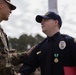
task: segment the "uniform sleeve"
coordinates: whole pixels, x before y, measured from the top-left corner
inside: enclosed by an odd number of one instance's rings
[[[76,65],[76,38],[72,38],[69,43],[70,44],[71,54],[72,61],[75,67]]]
[[[34,72],[37,67],[39,67],[38,61],[36,53],[37,49],[37,46],[31,53],[28,58],[28,59],[25,60],[23,65],[20,70],[21,75],[29,75],[33,72]]]

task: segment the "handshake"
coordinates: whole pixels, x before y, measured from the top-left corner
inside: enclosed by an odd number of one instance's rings
[[[23,63],[28,57],[32,51],[35,47],[34,45],[27,53],[25,52],[24,52],[20,54],[13,54],[11,58],[11,64],[15,66]]]
[[[12,55],[12,56],[10,61],[12,65],[16,66],[24,62],[24,60],[28,58],[28,51],[27,53],[23,53],[15,55]]]

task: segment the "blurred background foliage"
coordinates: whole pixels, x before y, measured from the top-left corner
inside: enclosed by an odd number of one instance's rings
[[[9,38],[9,42],[10,48],[15,49],[19,52],[28,51],[28,49],[29,49],[33,46],[41,42],[44,38],[45,37],[43,37],[39,34],[35,35],[35,36],[24,34],[22,34],[19,38],[15,38],[7,37]]]

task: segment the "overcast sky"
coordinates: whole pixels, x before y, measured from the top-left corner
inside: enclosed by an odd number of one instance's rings
[[[7,21],[2,22],[2,26],[5,31],[6,32],[8,36],[12,37],[16,37],[18,38],[21,34],[25,33],[29,35],[32,34],[30,35],[34,35],[38,33],[42,35],[42,36],[46,36],[44,35],[46,34],[42,33],[40,24],[38,24],[35,20],[36,15],[41,14],[45,14],[48,10],[48,0],[29,0],[31,1],[25,0],[12,0],[12,3],[16,5],[17,7],[17,9],[13,11],[11,15],[10,16],[9,20]],[[61,32],[64,33],[68,34],[74,37],[76,37],[76,9],[75,11],[76,5],[76,0],[58,0],[58,5],[57,3],[58,7],[58,12],[61,17],[63,21],[63,26],[62,24]]]

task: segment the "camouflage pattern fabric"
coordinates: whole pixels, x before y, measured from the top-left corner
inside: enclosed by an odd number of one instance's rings
[[[11,62],[12,65],[16,66],[23,63],[28,57],[32,51],[36,46],[35,44],[33,47],[31,47],[27,53],[25,52],[24,52],[20,54],[14,55],[12,55]]]
[[[16,74],[12,66],[8,67],[6,67],[0,70],[0,75],[16,75]]]
[[[11,59],[11,64],[15,66],[20,64],[24,62],[24,61],[27,57],[27,53],[21,53],[23,54],[18,54],[15,56],[13,55]]]
[[[12,65],[7,67],[6,66],[7,63],[6,60],[7,62],[6,55],[0,55],[0,75],[16,75],[16,71],[15,73],[14,69]]]
[[[0,55],[0,69],[4,68],[5,66],[6,68],[6,57],[2,55]]]

